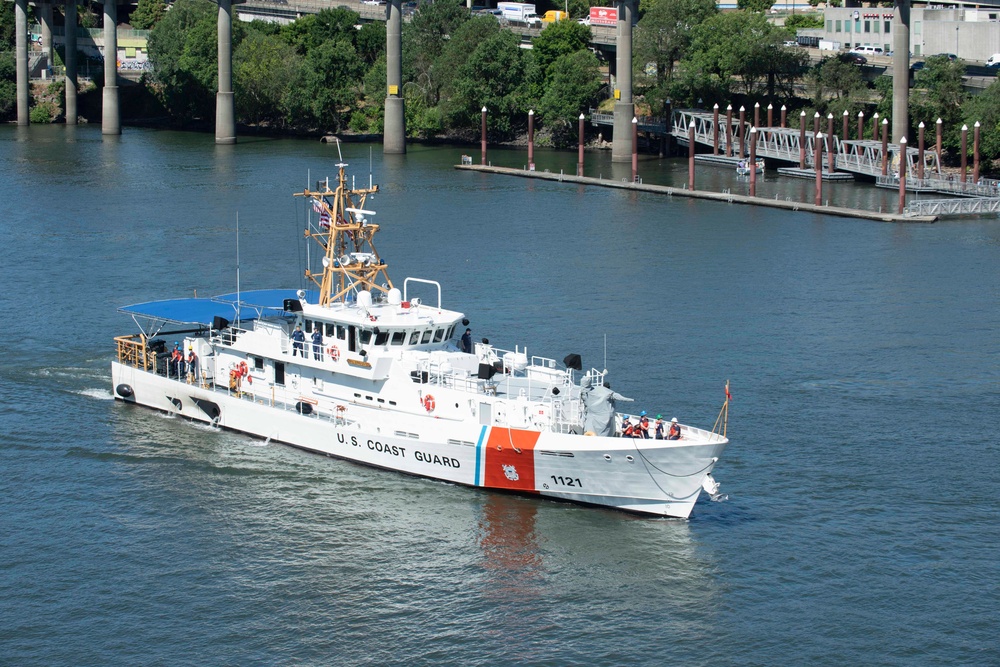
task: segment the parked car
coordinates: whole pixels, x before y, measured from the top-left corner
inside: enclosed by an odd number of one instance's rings
[[[788,47],[796,47],[798,46],[798,42],[794,40],[787,40],[783,42],[783,46]]]
[[[842,54],[838,57],[842,60],[840,61],[847,63],[860,65],[864,65],[868,62],[866,57],[856,53],[850,52],[848,53]]]

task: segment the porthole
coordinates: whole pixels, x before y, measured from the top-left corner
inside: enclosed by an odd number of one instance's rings
[[[612,458],[609,454],[605,454],[603,458],[607,461],[611,462]]]
[[[626,455],[626,457],[625,457],[628,462],[634,462],[634,457],[631,455]]]

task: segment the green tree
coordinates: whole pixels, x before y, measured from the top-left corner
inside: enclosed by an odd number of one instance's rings
[[[147,30],[152,28],[163,18],[166,13],[166,4],[165,0],[138,0],[136,8],[131,14],[129,18],[130,23],[135,29]]]
[[[479,44],[459,70],[451,87],[451,95],[447,102],[446,120],[449,127],[474,127],[480,117],[480,110],[484,106],[488,109],[489,127],[493,135],[500,139],[510,138],[516,128],[521,126],[527,110],[524,106],[522,86],[524,82],[525,61],[524,50],[520,48],[518,37],[509,31],[501,31]]]
[[[772,0],[737,0],[737,5],[738,9],[756,13],[767,13],[768,11],[774,3]]]
[[[582,25],[575,21],[565,20],[549,24],[532,43],[532,51],[543,78],[547,78],[549,66],[562,56],[587,48],[591,39],[591,31],[589,26]]]
[[[154,66],[155,78],[161,86],[164,105],[172,115],[178,118],[209,117],[213,114],[217,74],[217,6],[207,0],[178,0],[164,18],[152,30],[148,39],[149,55]]]
[[[14,3],[3,2],[0,6],[0,52],[12,50],[16,47],[15,7]]]
[[[308,123],[310,127],[325,131],[338,132],[344,127],[357,103],[360,91],[360,81],[363,73],[362,64],[353,45],[347,39],[324,42],[309,52],[300,68],[298,76],[290,85],[288,98],[289,120],[298,125]]]
[[[278,37],[266,35],[252,30],[235,50],[233,56],[233,71],[236,113],[238,121],[249,124],[266,124],[277,127],[285,126],[287,111],[284,101],[289,82],[293,79],[301,65],[301,58],[293,47]]]
[[[433,64],[433,69],[436,74],[436,82],[444,89],[448,89],[463,66],[481,43],[500,33],[501,29],[498,23],[493,17],[479,16],[467,21],[456,27],[445,44],[440,54]]]
[[[440,100],[441,86],[435,64],[451,35],[459,26],[470,19],[469,13],[464,7],[452,2],[437,2],[430,4],[421,4],[409,23],[404,23],[402,32],[403,62],[403,73],[404,81],[415,83],[418,90],[424,94],[430,107],[437,105]]]
[[[371,66],[378,61],[380,57],[384,57],[386,50],[386,26],[381,22],[369,22],[362,25],[361,29],[357,31],[356,40],[356,47],[359,54],[367,66]]]
[[[928,126],[933,126],[938,117],[943,120],[944,142],[950,148],[958,147],[960,143],[960,128],[962,124],[963,107],[968,97],[963,89],[964,64],[959,61],[952,62],[944,55],[927,57],[923,68],[916,72],[914,86],[911,91],[909,108],[911,123],[915,125],[922,121]],[[881,114],[891,114],[891,86],[883,95],[878,109]]]
[[[963,106],[963,122],[971,129],[977,121],[981,124],[980,148],[984,161],[983,170],[990,173],[996,173],[1000,156],[1000,80],[994,82],[978,95],[971,96]]]
[[[808,14],[806,13],[800,13],[785,17],[784,26],[794,37],[796,29],[803,29],[824,28],[824,19],[823,14],[819,13]]]
[[[13,51],[0,51],[0,122],[13,119],[16,107],[16,65]]]
[[[655,64],[655,80],[649,84],[661,88],[672,80],[674,65],[688,54],[691,43],[692,29],[716,14],[717,10],[714,0],[658,0],[652,3],[636,27],[633,49],[634,70],[637,74],[636,80],[640,83],[649,63]]]
[[[602,84],[602,79],[597,58],[586,49],[562,55],[550,66],[544,95],[539,103],[539,109],[543,122],[553,131],[553,139],[558,146],[572,142],[577,128],[579,115],[595,103]]]
[[[818,106],[822,105],[831,97],[837,99],[859,94],[867,89],[865,83],[857,66],[838,57],[826,57],[809,73],[809,77],[814,87],[814,103]]]
[[[709,77],[708,86],[710,92],[727,91],[738,85],[750,97],[765,95],[774,100],[778,94],[789,97],[794,93],[794,81],[806,71],[807,54],[795,49],[786,49],[782,45],[786,35],[783,30],[770,24],[762,14],[737,11],[713,16],[695,28],[691,49],[692,55],[684,62],[688,85],[698,85],[692,78],[700,75]]]

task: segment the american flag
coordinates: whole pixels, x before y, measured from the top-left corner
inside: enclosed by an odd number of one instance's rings
[[[312,198],[312,204],[313,210],[317,213],[324,213],[324,208],[321,203],[318,199]]]
[[[324,210],[320,212],[319,225],[322,229],[330,229],[330,216],[328,211]]]

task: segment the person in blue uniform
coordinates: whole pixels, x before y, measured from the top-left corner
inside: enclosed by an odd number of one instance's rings
[[[304,347],[305,335],[301,328],[301,326],[297,325],[294,332],[292,333],[291,337],[293,341],[293,358],[297,353],[304,357]]]
[[[670,428],[668,434],[668,440],[679,440],[681,436],[681,430],[680,426],[676,417],[672,418]]]
[[[322,361],[323,355],[323,337],[319,325],[315,325],[311,338],[314,356],[314,359]]]
[[[664,439],[665,433],[664,434],[665,426],[661,413],[656,416],[655,429],[655,438],[660,440]]]
[[[467,353],[472,353],[471,329],[467,328],[465,332],[461,338],[460,345],[460,351]]]

